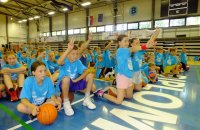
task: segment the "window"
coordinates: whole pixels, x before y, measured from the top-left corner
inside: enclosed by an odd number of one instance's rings
[[[127,24],[117,24],[117,31],[126,30],[127,30]]]
[[[73,33],[73,29],[69,30],[68,31],[68,35],[72,35]]]
[[[63,30],[62,33],[62,35],[65,35],[65,30]]]
[[[50,35],[48,31],[46,34],[46,36],[49,36]]]
[[[74,34],[79,34],[80,33],[80,29],[74,29]]]
[[[152,24],[151,26],[151,21],[147,21],[145,22],[140,22],[139,25],[139,29],[147,29],[151,28]]]
[[[96,32],[96,27],[90,27],[89,30],[89,32],[94,32],[92,33]]]
[[[97,27],[97,32],[104,32],[105,31],[105,27],[103,26],[99,26],[101,27]]]
[[[56,36],[56,32],[52,32],[52,36]]]
[[[156,20],[155,23],[155,27],[169,27],[169,19],[166,19],[162,20]]]
[[[47,35],[47,33],[43,33],[43,36],[46,37]]]
[[[107,25],[106,24],[105,29],[106,32],[113,31],[113,25]]]
[[[62,31],[57,31],[56,35],[61,35],[62,33]]]
[[[198,17],[187,17],[186,22],[187,27],[188,26],[191,25],[200,25],[200,16]]]
[[[128,29],[138,29],[138,23],[128,23]]]
[[[85,34],[86,32],[86,28],[81,28],[81,34]]]
[[[184,26],[185,24],[185,18],[180,18],[182,19],[171,19],[170,22],[170,27],[177,26]]]

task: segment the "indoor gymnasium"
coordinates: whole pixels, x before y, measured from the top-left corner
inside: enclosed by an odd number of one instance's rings
[[[200,130],[200,30],[200,0],[0,0],[0,121],[0,130]]]

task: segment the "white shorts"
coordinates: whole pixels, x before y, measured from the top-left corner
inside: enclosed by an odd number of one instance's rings
[[[138,85],[138,84],[142,83],[142,75],[141,71],[136,71],[138,72],[134,72],[133,75],[132,81],[133,83]]]

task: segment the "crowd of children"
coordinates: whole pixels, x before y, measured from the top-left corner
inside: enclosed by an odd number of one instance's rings
[[[75,44],[75,38],[71,39],[66,50],[60,55],[56,50],[52,50],[48,47],[47,49],[41,48],[35,48],[26,45],[17,52],[14,50],[6,50],[1,47],[0,64],[1,69],[0,74],[0,98],[10,96],[10,101],[16,101],[21,100],[17,107],[17,111],[34,116],[38,115],[40,105],[44,103],[50,103],[60,109],[62,105],[67,116],[72,116],[74,112],[69,100],[69,91],[78,91],[85,94],[83,105],[90,109],[95,109],[96,105],[91,101],[90,93],[97,95],[117,104],[121,104],[124,98],[132,98],[134,91],[139,91],[149,83],[156,83],[158,80],[158,73],[167,76],[171,75],[176,78],[177,78],[180,73],[188,70],[186,50],[184,47],[178,56],[176,48],[170,48],[167,52],[162,48],[156,48],[154,53],[149,53],[145,51],[156,44],[156,39],[159,33],[159,28],[155,32],[146,44],[140,43],[140,39],[128,39],[128,35],[119,35],[116,40],[107,42],[105,43],[105,47],[101,52],[101,48],[95,47],[93,50],[88,46],[92,39],[92,35],[90,34],[86,42],[79,42],[77,47]],[[100,90],[96,91],[96,88],[93,82],[94,78],[103,78],[107,77],[115,81],[116,87],[108,87],[108,92],[104,92],[104,90]],[[110,49],[112,44],[118,47],[115,54],[111,54]]]

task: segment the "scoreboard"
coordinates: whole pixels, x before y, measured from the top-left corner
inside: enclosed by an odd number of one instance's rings
[[[198,9],[198,0],[161,0],[161,17],[172,16],[185,15],[193,13],[197,13]]]

